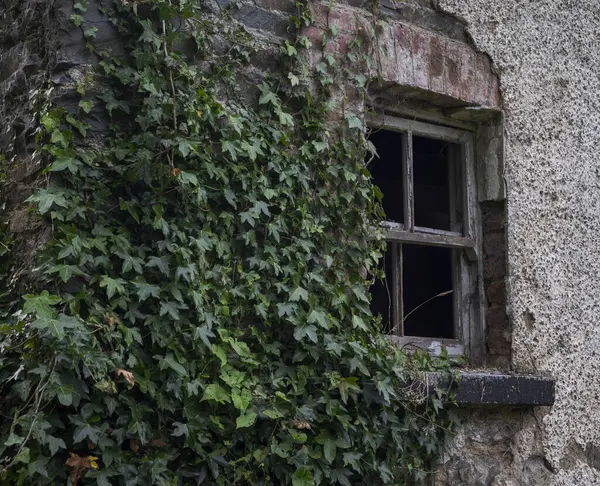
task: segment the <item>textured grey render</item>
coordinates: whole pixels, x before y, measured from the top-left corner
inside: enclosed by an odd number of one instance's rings
[[[498,431],[516,417],[500,422],[497,413],[487,427],[485,420],[474,419],[453,447],[480,433],[488,434],[490,441],[513,434],[506,453],[513,458],[497,475],[475,474],[468,478],[466,473],[449,484],[538,485],[600,485],[600,357],[600,0],[529,1],[525,0],[438,0],[438,8],[465,21],[476,48],[489,54],[500,79],[505,119],[505,173],[508,208],[508,311],[513,324],[512,363],[514,371],[548,373],[557,378],[555,407],[539,409],[512,422],[513,431]]]

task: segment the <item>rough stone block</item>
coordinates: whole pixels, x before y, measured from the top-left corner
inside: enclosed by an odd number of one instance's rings
[[[292,0],[255,0],[256,5],[268,10],[276,10],[291,13],[296,11],[296,8]]]
[[[289,25],[289,21],[286,16],[279,13],[268,10],[249,4],[245,4],[233,12],[232,17],[249,28],[256,29],[268,33],[283,37],[288,36],[287,32]]]

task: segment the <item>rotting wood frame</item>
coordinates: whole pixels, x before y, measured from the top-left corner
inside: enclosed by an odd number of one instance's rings
[[[401,155],[403,188],[404,223],[385,222],[386,242],[391,243],[393,272],[390,292],[394,333],[390,334],[390,338],[403,348],[415,348],[424,349],[438,356],[444,347],[450,357],[464,356],[473,364],[482,364],[484,339],[481,245],[481,228],[476,186],[474,140],[473,131],[388,115],[377,115],[368,124],[373,129],[383,129],[401,133],[403,150]],[[404,335],[403,328],[404,317],[402,284],[402,244],[414,244],[452,248],[454,327],[454,339],[444,339]],[[449,191],[456,191],[450,198],[450,205],[460,203],[463,216],[462,221],[451,219],[451,231],[415,226],[413,170],[413,136],[420,136],[449,142],[456,148],[450,151],[451,167],[449,171]],[[450,215],[454,213],[451,206]]]

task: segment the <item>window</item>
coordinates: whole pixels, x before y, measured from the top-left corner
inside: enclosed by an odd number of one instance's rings
[[[453,355],[478,353],[481,324],[479,277],[481,267],[478,257],[479,228],[474,175],[472,132],[386,116],[373,124],[369,138],[379,154],[368,165],[374,182],[383,192],[387,248],[382,263],[385,279],[372,285],[372,311],[381,318],[386,332],[401,344],[415,346],[439,352],[443,346]]]

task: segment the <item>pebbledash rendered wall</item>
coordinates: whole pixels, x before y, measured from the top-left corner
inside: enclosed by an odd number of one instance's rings
[[[477,127],[479,196],[483,218],[483,268],[486,331],[482,338],[486,366],[506,371],[556,377],[556,401],[553,407],[464,409],[464,423],[448,444],[435,483],[440,486],[600,485],[600,2],[596,0],[381,0],[378,53],[382,81],[369,94],[373,106],[383,105],[401,113],[408,106],[420,108],[422,117],[443,115]],[[21,235],[23,260],[29,262],[44,235],[22,204],[40,167],[32,157],[35,126],[30,103],[32,92],[50,79],[62,104],[76,103],[73,94],[76,84],[97,62],[86,50],[81,31],[67,22],[73,8],[71,0],[22,0],[0,5],[0,152],[14,157],[15,168],[7,174],[12,186],[3,208],[13,232]],[[246,77],[254,87],[266,70],[278,69],[272,57],[288,34],[288,17],[295,9],[292,0],[244,0],[233,8],[233,17],[255,35],[261,46]],[[349,40],[370,28],[372,17],[362,0],[335,3],[328,15],[325,5],[314,7],[320,21],[304,33],[318,41],[321,28],[335,23],[340,33],[330,48],[341,56]],[[119,48],[115,31],[97,8],[100,1],[91,1],[86,19],[99,29],[97,39],[105,47]],[[229,0],[206,0],[207,7],[216,10],[230,5]],[[106,121],[100,118],[94,121],[93,132],[101,137]]]
[[[512,331],[512,369],[519,372],[549,373],[557,379],[555,406],[550,409],[538,409],[510,427],[513,434],[507,444],[511,465],[493,481],[494,485],[546,484],[570,486],[600,484],[600,238],[600,3],[596,0],[438,0],[439,9],[463,21],[476,49],[489,54],[500,80],[505,137],[504,160],[508,214],[508,284],[507,301]],[[505,425],[497,422],[499,435]]]

